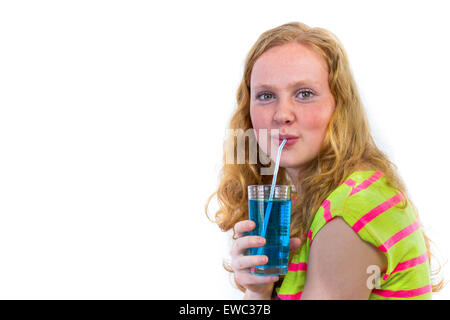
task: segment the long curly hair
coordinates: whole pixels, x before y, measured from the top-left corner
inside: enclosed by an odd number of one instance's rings
[[[397,168],[376,145],[371,135],[368,120],[351,71],[346,53],[341,43],[334,34],[323,28],[313,28],[298,22],[291,22],[269,30],[260,35],[246,57],[242,79],[237,91],[237,107],[229,123],[229,129],[246,131],[252,128],[250,113],[250,80],[253,67],[257,59],[270,48],[293,42],[303,44],[323,57],[328,67],[329,77],[328,83],[336,103],[335,110],[328,124],[325,137],[316,157],[305,165],[297,181],[291,181],[284,168],[279,167],[277,184],[294,184],[300,187],[302,192],[298,201],[292,205],[291,228],[290,233],[291,237],[298,237],[304,242],[315,213],[328,195],[342,183],[346,177],[352,173],[362,164],[371,170],[379,170],[383,172],[388,184],[403,195],[404,200],[402,208],[406,208],[408,200],[417,214],[417,210],[409,197],[404,183],[397,172]],[[256,161],[249,161],[250,152],[246,145],[245,164],[230,163],[226,160],[237,154],[237,136],[230,135],[225,139],[223,161],[218,189],[208,199],[204,210],[209,219],[208,210],[211,199],[216,195],[220,206],[213,220],[224,231],[231,230],[237,222],[248,219],[248,209],[247,186],[254,184],[271,184],[272,175],[261,175],[261,169],[269,166],[263,164],[260,158]],[[437,292],[443,287],[444,283],[443,279],[432,285],[432,291]],[[431,260],[430,239],[424,234],[429,260]],[[233,272],[229,264],[224,261],[224,267],[228,272]],[[431,276],[437,276],[441,270],[440,263],[438,270],[432,272]],[[236,283],[241,292],[245,289]]]

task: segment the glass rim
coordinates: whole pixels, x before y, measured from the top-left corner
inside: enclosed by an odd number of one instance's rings
[[[266,187],[266,186],[270,187],[273,185],[269,184],[260,184],[256,185],[248,185],[248,187]],[[275,187],[291,187],[292,189],[292,185],[286,185],[286,184],[284,185],[276,184]]]
[[[247,189],[248,200],[258,200],[269,199],[269,195],[271,190],[272,184],[262,184],[260,185],[249,185]],[[273,200],[290,200],[292,189],[291,185],[275,185],[273,197]]]

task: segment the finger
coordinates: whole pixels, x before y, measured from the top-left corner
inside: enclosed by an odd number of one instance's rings
[[[255,275],[251,274],[249,270],[247,271],[243,271],[235,273],[235,276],[236,282],[245,287],[249,287],[253,285],[269,284],[278,281],[279,277],[279,276],[275,275],[271,276],[267,276]]]
[[[250,279],[251,283],[248,284],[267,284],[275,282],[279,280],[279,276],[275,275],[271,276],[267,276],[255,275],[250,274]]]
[[[231,251],[231,255],[233,256],[242,255],[246,249],[254,247],[261,247],[265,245],[265,240],[263,237],[257,236],[246,236],[237,239]]]
[[[291,238],[289,244],[289,252],[293,252],[299,248],[301,244],[301,242],[300,238]]]
[[[235,272],[237,272],[244,269],[248,269],[252,267],[266,264],[268,261],[268,257],[264,255],[256,255],[252,256],[242,256],[237,258],[233,260],[231,266]]]
[[[244,220],[235,224],[234,229],[234,231],[236,238],[242,237],[245,232],[248,232],[254,229],[255,227],[255,222],[250,220]]]

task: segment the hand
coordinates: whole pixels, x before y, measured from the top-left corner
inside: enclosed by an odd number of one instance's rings
[[[247,289],[247,293],[257,296],[262,299],[264,298],[269,299],[273,289],[274,283],[280,278],[277,276],[264,276],[254,275],[250,273],[250,269],[255,266],[266,264],[268,261],[268,257],[264,255],[259,255],[245,256],[244,253],[246,249],[254,247],[261,247],[265,245],[265,239],[259,236],[244,236],[244,232],[249,232],[255,228],[255,223],[250,220],[244,220],[235,224],[234,231],[237,238],[233,247],[230,252],[231,256],[231,266],[235,274],[235,279],[237,283]],[[289,251],[292,252],[296,250],[301,244],[300,238],[290,238]]]

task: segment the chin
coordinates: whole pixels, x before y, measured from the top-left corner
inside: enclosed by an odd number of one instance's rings
[[[287,160],[280,160],[280,164],[279,166],[286,169],[295,168],[299,166],[298,162],[295,162]]]
[[[286,169],[298,169],[302,167],[308,163],[309,162],[303,159],[292,159],[286,158],[288,159],[280,159],[280,167],[282,167]]]

